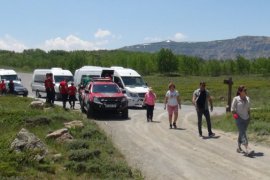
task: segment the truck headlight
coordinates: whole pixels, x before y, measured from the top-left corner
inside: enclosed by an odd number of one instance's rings
[[[96,103],[100,103],[100,99],[98,97],[94,97],[93,102]]]

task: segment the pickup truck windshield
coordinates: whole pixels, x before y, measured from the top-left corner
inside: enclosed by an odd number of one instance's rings
[[[114,84],[97,84],[93,86],[93,88],[92,92],[95,93],[119,93],[120,91],[118,87]]]

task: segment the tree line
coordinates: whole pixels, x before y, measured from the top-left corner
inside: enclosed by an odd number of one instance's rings
[[[165,74],[172,74],[187,76],[187,75],[202,76],[213,76],[247,74],[262,74],[266,76],[270,75],[270,59],[268,58],[246,59],[240,55],[236,59],[218,60],[213,59],[209,60],[205,60],[198,57],[193,57],[182,55],[174,55],[170,49],[162,49],[156,53],[131,52],[120,50],[110,50],[88,51],[72,51],[54,50],[46,52],[40,49],[31,49],[22,51],[21,53],[12,51],[0,50],[0,66],[7,67],[19,68],[26,71],[32,71],[38,68],[42,68],[61,67],[65,69],[68,69],[72,72],[81,67],[87,65],[108,67],[113,66],[121,66],[131,68],[136,70],[143,75],[149,75],[158,73]]]

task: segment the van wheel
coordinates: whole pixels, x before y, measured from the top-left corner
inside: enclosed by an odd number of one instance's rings
[[[41,98],[41,96],[38,90],[36,90],[36,98]]]

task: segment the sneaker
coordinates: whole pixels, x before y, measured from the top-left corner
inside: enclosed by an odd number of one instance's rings
[[[242,147],[238,147],[236,150],[237,153],[244,153],[244,151],[240,148]]]
[[[209,133],[209,137],[214,137],[215,135],[215,133],[211,133],[210,135]]]
[[[173,123],[173,127],[176,129],[177,128],[176,123]]]

